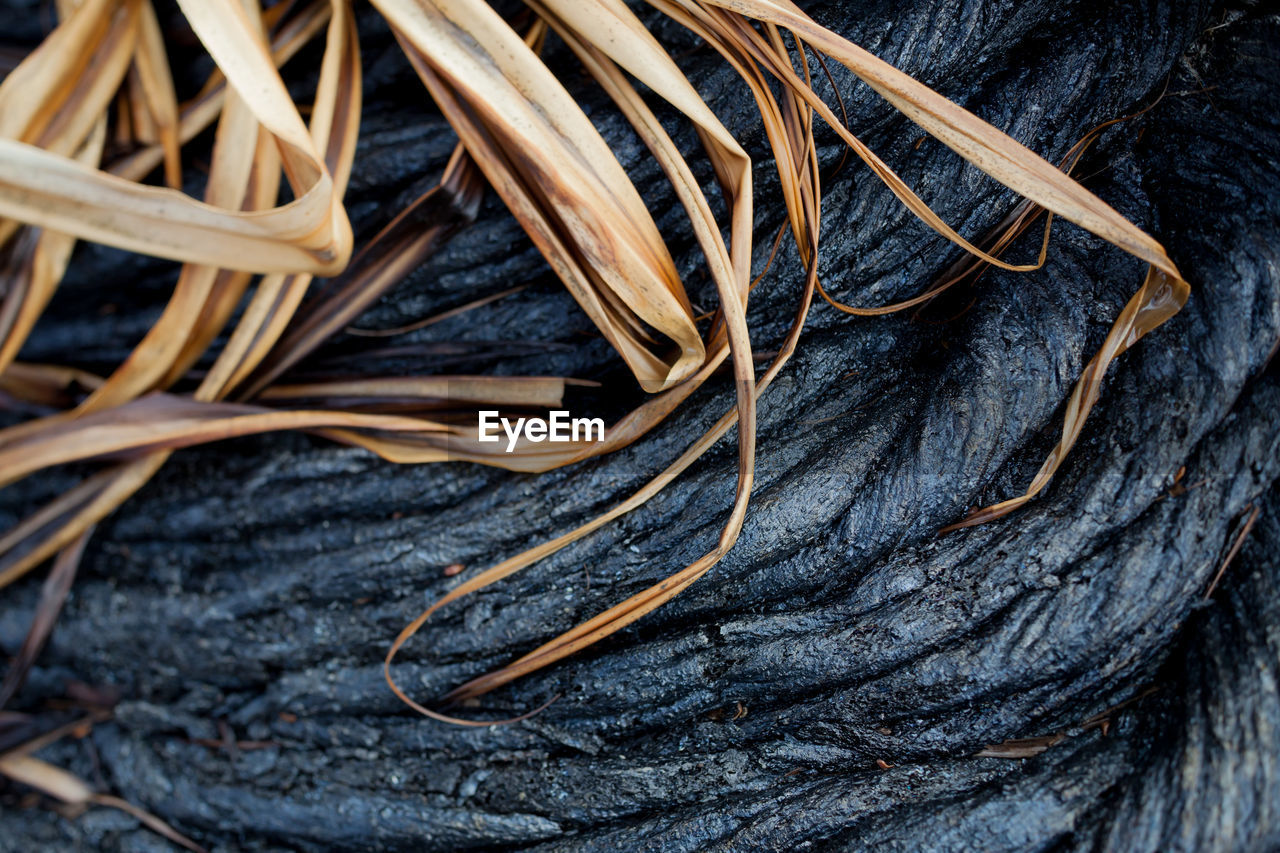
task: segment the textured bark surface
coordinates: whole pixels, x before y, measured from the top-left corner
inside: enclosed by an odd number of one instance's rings
[[[652,850],[964,849],[1269,850],[1280,846],[1280,596],[1280,377],[1268,363],[1280,333],[1280,21],[1262,5],[1034,0],[808,4],[811,14],[1055,160],[1092,126],[1166,97],[1153,111],[1109,131],[1081,166],[1089,187],[1164,243],[1195,289],[1185,311],[1122,358],[1077,449],[1040,500],[999,523],[938,537],[967,508],[1018,494],[1054,442],[1069,387],[1141,277],[1140,265],[1071,226],[1057,226],[1046,269],[1026,276],[994,272],[922,313],[860,320],[817,306],[796,358],[762,401],[757,488],[741,542],[717,568],[672,604],[582,655],[486,697],[484,707],[505,716],[562,697],[527,723],[467,731],[418,719],[385,689],[379,665],[390,638],[425,605],[458,582],[441,571],[456,561],[475,571],[591,517],[642,484],[732,403],[727,380],[697,397],[654,435],[615,456],[535,478],[464,465],[401,467],[301,436],[273,436],[182,452],[97,534],[58,631],[19,703],[34,708],[71,678],[120,686],[118,717],[91,734],[104,783],[217,850]],[[489,198],[481,217],[361,322],[387,328],[528,281],[525,292],[389,343],[345,337],[325,352],[354,369],[413,368],[571,374],[619,386],[570,399],[574,413],[615,414],[639,395],[511,219]],[[398,672],[416,697],[429,698],[522,652],[686,564],[713,544],[732,497],[735,450],[727,440],[646,508],[518,576],[444,611],[406,649]],[[955,257],[856,163],[835,172],[843,151],[826,133],[823,280],[835,297],[866,306],[918,294]],[[438,175],[453,141],[383,28],[364,16],[368,101],[350,207],[358,233],[369,234]],[[154,319],[172,282],[172,266],[85,247],[24,357],[106,369]],[[979,234],[999,221],[1013,200],[835,69],[853,127],[962,233]],[[0,850],[167,850],[129,817],[99,809],[71,822],[43,810],[0,809]],[[759,262],[782,215],[753,108],[727,69],[666,25],[684,68],[757,159]],[[715,304],[671,197],[620,122],[589,89],[582,97],[657,211],[698,302]],[[753,342],[762,351],[778,346],[799,295],[800,269],[790,251],[752,297]],[[35,578],[0,596],[0,647],[17,649],[40,587]],[[3,525],[72,480],[58,471],[0,494]],[[988,744],[1063,733],[1061,741],[1029,759],[973,757]],[[1208,603],[1203,596],[1252,504],[1261,518]],[[219,736],[218,722],[273,747],[231,754],[189,742]],[[86,743],[64,741],[46,756],[94,777]],[[1089,717],[1135,697],[1103,727],[1082,725]],[[559,52],[572,88],[585,84]]]

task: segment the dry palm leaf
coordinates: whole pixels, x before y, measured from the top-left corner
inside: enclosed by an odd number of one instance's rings
[[[1087,415],[1100,394],[1102,378],[1111,362],[1145,334],[1165,322],[1182,307],[1190,293],[1190,287],[1159,244],[1087,190],[1010,137],[857,46],[819,26],[787,0],[705,0],[710,4],[791,30],[797,38],[845,65],[909,118],[987,174],[1047,210],[1082,227],[1149,264],[1144,283],[1122,311],[1102,347],[1085,368],[1068,402],[1061,439],[1023,495],[977,511],[951,529],[995,519],[1027,503],[1045,487],[1079,436]],[[1014,269],[956,238],[923,215],[928,223],[988,262]],[[821,116],[840,130],[836,117],[815,96],[805,98]]]
[[[421,419],[331,411],[285,411],[238,404],[204,402],[157,394],[133,400],[107,411],[89,414],[36,431],[9,430],[0,439],[0,485],[7,485],[45,467],[132,451],[172,448],[283,429],[326,430],[344,428],[360,428],[384,431],[446,431],[446,426]]]
[[[744,75],[760,107],[775,153],[801,253],[810,270],[808,282],[794,325],[783,348],[755,389],[762,392],[793,352],[812,295],[818,226],[816,160],[806,109],[791,98],[785,101],[787,108],[780,108],[762,79],[748,71],[748,59],[735,51],[732,44],[702,31]],[[637,620],[669,600],[708,571],[731,546],[742,523],[736,511],[746,502],[738,501],[714,550],[669,578],[557,638],[506,667],[454,691],[447,699],[470,698],[568,655]],[[738,422],[741,407],[729,413],[671,466],[625,503],[569,533],[508,560],[461,585],[424,612],[398,636],[385,661],[388,682],[401,698],[426,715],[468,725],[488,724],[446,717],[406,697],[390,676],[390,663],[400,648],[440,606],[510,575],[649,500]],[[645,74],[652,68],[670,70],[657,53],[646,55],[633,49],[637,41],[601,26],[597,31],[612,32],[614,37],[602,39],[608,46],[628,45],[622,55],[643,81],[665,95]],[[598,62],[586,65],[611,94],[623,92],[623,81]],[[730,164],[718,161],[711,150],[720,175],[732,174]],[[659,84],[678,92],[689,85],[659,80]],[[754,433],[754,423],[745,422],[739,436]],[[685,80],[675,71],[671,79]],[[642,124],[641,135],[649,142]]]
[[[523,39],[482,0],[376,0],[424,85],[462,140],[438,186],[391,224],[339,279],[305,303],[312,275],[336,273],[346,262],[351,236],[341,200],[352,162],[359,117],[359,50],[346,0],[261,9],[254,0],[179,0],[182,10],[219,67],[193,101],[177,106],[154,11],[147,0],[60,3],[64,23],[0,84],[0,218],[0,246],[9,237],[5,300],[0,306],[0,392],[56,412],[0,432],[0,483],[79,458],[123,458],[38,511],[0,539],[0,587],[71,545],[155,473],[174,447],[267,429],[307,429],[402,462],[466,459],[517,470],[542,471],[626,446],[656,426],[730,360],[737,405],[633,497],[585,525],[478,574],[434,604],[399,635],[386,658],[387,676],[398,696],[426,715],[452,720],[410,699],[391,681],[391,659],[437,608],[520,570],[645,503],[737,425],[740,462],[735,496],[716,546],[700,559],[512,663],[455,690],[449,698],[473,697],[581,649],[652,611],[704,575],[733,544],[745,518],[753,473],[756,401],[793,353],[816,288],[821,196],[812,121],[822,118],[915,215],[970,254],[939,286],[901,304],[849,313],[884,313],[917,304],[990,265],[1027,271],[998,257],[1041,209],[1080,225],[1150,264],[1147,277],[1086,369],[1069,401],[1061,440],[1024,495],[972,514],[957,527],[1003,516],[1042,490],[1077,438],[1111,361],[1180,308],[1189,288],[1160,246],[1077,183],[998,130],[851,43],[817,25],[787,0],[650,0],[652,6],[694,32],[734,67],[758,105],[779,175],[790,230],[808,272],[792,329],[765,373],[755,377],[746,318],[752,251],[752,163],[669,56],[621,0],[528,0],[536,22]],[[495,189],[575,298],[651,397],[608,429],[602,443],[521,444],[510,454],[478,440],[476,408],[554,405],[566,387],[563,378],[392,377],[277,383],[283,374],[348,324],[478,211],[482,176]],[[128,359],[106,378],[12,361],[57,285],[77,237],[185,261],[166,311]],[[843,64],[909,118],[1026,200],[982,249],[950,228],[814,94],[808,76],[810,52]],[[665,173],[686,212],[720,301],[703,335],[668,250],[636,188],[594,127],[537,54],[546,31],[555,31],[624,116]],[[717,222],[693,172],[631,80],[669,104],[697,130],[726,203],[728,222]],[[276,71],[328,22],[326,48],[310,125],[305,125]],[[204,203],[178,193],[182,145],[216,120],[218,127]],[[229,338],[190,396],[163,395],[207,352],[250,288],[254,273],[264,273]],[[100,172],[108,106],[118,103],[117,137],[142,147]],[[168,190],[135,183],[163,163]],[[282,176],[295,200],[277,204]]]
[[[291,4],[280,3],[262,12],[263,27],[271,33],[270,48],[272,60],[277,67],[281,67],[298,53],[328,21],[331,9],[329,0],[314,0],[295,15],[282,21],[281,14],[289,10]],[[225,77],[216,69],[199,93],[179,108],[178,127],[178,142],[185,145],[216,121],[223,108],[227,88]],[[114,162],[106,169],[113,174],[133,180],[142,180],[165,160],[165,149],[160,143],[142,147]]]
[[[693,322],[693,315],[668,250],[634,186],[598,132],[530,47],[482,0],[459,2],[375,2],[394,27],[416,69],[486,176],[586,312],[623,357],[645,389],[654,392],[690,376],[706,354]],[[655,332],[674,345],[674,355],[666,359],[651,342]]]
[[[180,3],[188,20],[264,130],[274,135],[296,200],[280,207],[248,213],[199,203],[177,191],[148,188],[85,166],[54,146],[39,147],[29,133],[18,134],[8,125],[0,136],[0,216],[139,252],[256,272],[335,272],[347,264],[351,245],[350,227],[338,199],[334,182],[279,77],[259,33],[242,7],[228,0],[192,1]],[[80,7],[36,52],[30,73],[26,61],[5,80],[4,89],[19,86],[30,77],[74,79],[80,88],[97,89],[97,76],[81,78],[83,58],[104,56],[94,37],[102,22],[124,20],[122,37],[112,42],[111,58],[120,53],[127,64],[137,32],[137,0],[122,5],[101,1]],[[74,26],[89,15],[88,26]],[[129,52],[115,47],[118,42],[130,47]],[[40,121],[39,112],[28,123]]]
[[[106,131],[105,110],[128,69],[135,48],[139,3],[132,3],[114,11],[103,2],[86,2],[0,84],[0,139],[9,138],[68,156],[89,168],[97,165],[103,150]],[[23,227],[4,274],[9,284],[0,310],[0,372],[12,361],[59,283],[75,242],[69,235]],[[18,221],[0,219],[0,246],[21,227]]]
[[[1122,314],[1101,353],[1089,364],[1068,405],[1063,438],[1025,495],[984,510],[961,523],[966,525],[1001,516],[1029,500],[1043,488],[1075,440],[1096,397],[1102,372],[1120,351],[1117,339],[1128,345],[1176,311],[1187,295],[1186,283],[1157,244],[1069,178],[1003,134],[851,44],[821,29],[788,3],[654,3],[696,31],[730,59],[749,84],[754,79],[746,69],[759,65],[786,85],[789,93],[804,104],[802,120],[793,105],[782,139],[796,140],[798,126],[807,126],[811,109],[831,124],[913,212],[982,262],[1013,270],[1033,269],[1043,262],[1022,266],[1009,264],[969,243],[944,224],[892,171],[848,131],[794,71],[776,26],[786,27],[801,45],[806,43],[842,62],[918,123],[989,174],[1044,207],[1086,227],[1152,264],[1146,283]],[[471,698],[546,665],[610,634],[664,603],[704,574],[723,552],[715,552],[503,668],[466,684],[445,697],[449,700]],[[648,500],[733,424],[729,416],[684,456],[632,499],[582,527],[506,561],[463,584],[431,606],[401,632],[386,658],[387,678],[397,693],[421,712],[441,716],[406,698],[391,678],[389,666],[396,653],[438,608],[531,564]],[[795,178],[794,159],[804,157],[771,135],[796,240],[811,226],[816,250],[816,208],[803,209],[799,191],[808,184]],[[609,47],[633,43],[598,25],[599,41]],[[764,37],[741,17],[712,6],[741,13],[768,24]],[[992,247],[997,254],[1011,242],[1012,234]],[[604,76],[586,63],[598,80]],[[767,123],[771,113],[761,105]],[[593,4],[596,15],[603,4]]]
[[[249,280],[242,273],[188,264],[163,319],[109,381],[94,383],[94,393],[78,410],[0,431],[0,444],[16,442],[33,431],[65,429],[65,419],[108,408],[108,421],[121,415],[134,396],[173,381],[191,364],[221,327]],[[166,451],[122,466],[113,476],[96,476],[33,515],[0,540],[0,587],[30,570],[102,518],[150,478],[168,455]],[[341,193],[353,157],[359,110],[359,61],[353,21],[345,4],[337,5],[332,21],[310,130]],[[215,146],[209,193],[214,199],[233,207],[263,207],[273,200],[281,163],[278,143],[256,120],[245,101],[234,92],[228,96]],[[226,395],[228,380],[251,370],[289,317],[274,296],[281,291],[300,295],[311,279],[305,274],[267,276],[238,329],[195,395],[195,400],[214,401]],[[257,49],[266,61],[267,53],[260,29]],[[204,436],[217,437],[218,427],[206,423]],[[270,322],[267,332],[251,324],[255,318]],[[342,424],[342,418],[327,418],[328,426]],[[146,441],[129,449],[145,449]]]

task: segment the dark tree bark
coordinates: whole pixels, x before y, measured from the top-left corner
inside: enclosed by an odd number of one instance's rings
[[[741,542],[717,568],[673,603],[588,652],[485,697],[485,707],[505,716],[562,697],[533,720],[466,731],[417,718],[385,689],[379,663],[392,636],[428,602],[458,583],[441,569],[458,561],[475,571],[588,519],[642,484],[733,403],[727,379],[699,396],[652,436],[615,456],[534,478],[457,464],[400,468],[305,436],[272,436],[185,451],[98,531],[57,632],[19,702],[36,708],[70,678],[117,685],[123,697],[114,721],[94,728],[90,743],[112,788],[217,850],[922,850],[1270,850],[1280,845],[1280,672],[1280,377],[1269,363],[1280,335],[1280,21],[1263,3],[915,0],[908,3],[809,3],[811,14],[1055,160],[1093,126],[1164,98],[1152,111],[1108,130],[1078,170],[1091,189],[1162,241],[1195,289],[1183,312],[1120,359],[1079,445],[1041,499],[1003,521],[939,537],[968,508],[1019,494],[1055,440],[1069,388],[1140,280],[1140,265],[1070,225],[1057,225],[1046,268],[1024,276],[995,272],[922,312],[859,320],[816,306],[795,360],[762,401],[757,488]],[[529,281],[522,293],[388,344],[342,337],[320,355],[354,369],[490,370],[599,378],[618,391],[580,392],[574,410],[616,414],[640,395],[510,218],[491,197],[480,217],[361,322],[385,328]],[[647,507],[550,559],[439,614],[405,650],[398,673],[416,697],[432,699],[683,566],[713,544],[731,500],[736,456],[727,440]],[[918,294],[957,256],[888,194],[825,130],[824,285],[839,299],[868,306]],[[349,209],[366,237],[439,175],[453,139],[374,14],[363,15],[367,110]],[[86,246],[23,357],[109,369],[153,321],[172,282],[173,266]],[[963,234],[982,234],[1014,201],[835,68],[852,126]],[[756,157],[760,263],[783,214],[751,103],[717,59],[665,24],[691,78]],[[163,849],[131,819],[100,809],[71,822],[43,810],[0,809],[0,850]],[[553,48],[553,54],[661,218],[697,300],[715,302],[670,194],[623,125]],[[758,349],[778,346],[798,299],[802,271],[790,250],[752,297],[751,324]],[[18,648],[40,589],[35,577],[0,597],[0,646]],[[4,526],[72,480],[60,471],[0,493]],[[974,757],[987,746],[1033,736],[1057,742],[1032,758]],[[272,747],[232,754],[190,742],[219,736],[219,723]],[[1207,603],[1203,597],[1251,506],[1260,518]],[[86,744],[65,740],[45,755],[92,776]],[[1123,702],[1102,727],[1084,721]],[[1034,255],[1033,234],[1013,254]]]

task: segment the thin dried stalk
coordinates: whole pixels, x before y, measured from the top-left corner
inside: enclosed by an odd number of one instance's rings
[[[42,587],[40,600],[30,628],[11,664],[0,687],[0,708],[5,707],[21,686],[52,632],[54,626],[68,595],[86,544],[92,533],[92,529],[85,531],[73,545],[60,553]]]
[[[22,752],[16,750],[0,755],[0,774],[71,806],[103,805],[125,811],[162,836],[196,853],[203,853],[204,848],[187,838],[154,815],[117,797],[97,793],[76,775]]]

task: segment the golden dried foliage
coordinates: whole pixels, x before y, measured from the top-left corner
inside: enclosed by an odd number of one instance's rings
[[[854,314],[881,314],[919,303],[987,267],[1030,270],[1044,261],[1048,232],[1037,264],[1013,265],[998,257],[1039,212],[1071,221],[1149,264],[1147,275],[1071,393],[1060,440],[1024,494],[976,512],[953,527],[995,519],[1026,503],[1043,489],[1077,439],[1113,359],[1179,310],[1190,289],[1161,246],[1068,175],[1091,135],[1056,168],[1007,135],[811,19],[787,0],[650,0],[650,5],[695,33],[732,67],[754,99],[776,163],[789,229],[807,273],[791,330],[771,363],[757,376],[747,321],[753,251],[752,162],[663,47],[621,0],[527,0],[533,23],[521,36],[483,0],[373,0],[460,142],[439,183],[355,257],[343,200],[361,115],[360,54],[352,10],[346,0],[262,6],[255,0],[179,0],[181,11],[218,68],[194,99],[178,104],[160,25],[149,0],[60,1],[60,25],[0,83],[0,246],[5,254],[0,309],[0,392],[52,411],[0,431],[0,485],[73,460],[110,459],[101,469],[0,537],[0,587],[61,552],[74,563],[92,527],[151,478],[175,448],[256,432],[299,428],[367,449],[397,463],[465,459],[516,470],[543,471],[616,450],[644,436],[729,362],[737,404],[644,488],[596,519],[465,580],[406,627],[388,651],[385,674],[395,693],[424,715],[469,725],[491,724],[446,716],[407,696],[390,676],[394,655],[437,609],[516,572],[646,503],[736,425],[740,468],[728,517],[716,545],[700,559],[514,661],[453,691],[446,699],[469,699],[580,650],[656,609],[700,578],[733,546],[746,517],[754,467],[756,402],[794,352],[816,288],[821,190],[813,126],[822,119],[911,212],[968,254],[940,284],[917,298],[882,308],[837,307]],[[558,377],[393,376],[355,381],[281,382],[287,371],[351,322],[476,213],[485,184],[496,192],[649,397],[596,442],[521,443],[512,454],[480,440],[474,418],[449,417],[484,407],[557,406],[569,380]],[[56,290],[76,240],[89,240],[182,262],[167,308],[131,354],[109,376],[16,360],[23,343]],[[1025,201],[983,247],[954,232],[813,92],[810,58],[838,61],[911,120]],[[705,333],[653,218],[612,150],[538,54],[550,32],[568,46],[656,159],[685,212],[720,302]],[[692,124],[715,174],[727,217],[723,223],[637,83]],[[326,46],[308,121],[288,94],[278,69],[323,31]],[[217,123],[203,201],[182,193],[183,146]],[[69,780],[16,756],[0,769],[61,797],[85,799]],[[172,391],[207,353],[213,366],[180,394]],[[127,155],[103,164],[107,138],[132,146]],[[237,323],[215,353],[209,351],[241,305]],[[160,166],[166,187],[143,183]],[[314,276],[337,276],[316,293]]]

